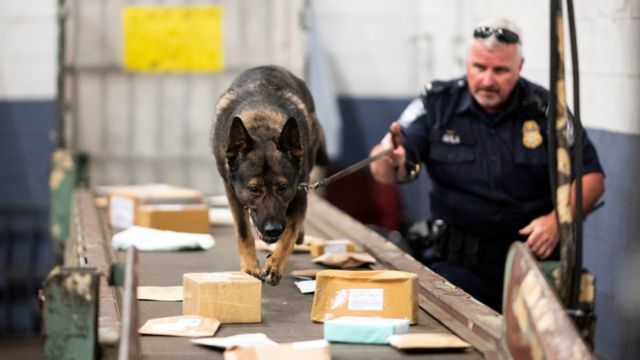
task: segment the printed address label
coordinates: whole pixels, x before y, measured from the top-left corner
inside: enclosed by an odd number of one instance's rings
[[[370,289],[349,289],[348,302],[348,310],[357,310],[382,311],[384,303],[384,289],[380,288],[374,288]]]

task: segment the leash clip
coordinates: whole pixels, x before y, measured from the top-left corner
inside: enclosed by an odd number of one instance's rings
[[[310,184],[304,183],[299,184],[298,189],[303,191],[307,193],[318,188],[320,186],[321,182],[322,181],[317,181],[315,182]]]

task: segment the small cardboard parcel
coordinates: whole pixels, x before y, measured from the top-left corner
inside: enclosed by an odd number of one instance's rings
[[[183,275],[183,315],[197,315],[216,318],[222,323],[261,323],[261,295],[262,285],[261,281],[243,272],[234,272],[196,273],[187,273]]]
[[[341,270],[324,270],[317,273],[316,280],[316,286],[311,313],[311,320],[321,322],[343,316],[363,316],[406,319],[412,324],[416,324],[418,320],[418,282],[417,275],[407,272],[388,270],[356,271]]]
[[[109,202],[109,214],[110,224],[116,229],[125,229],[137,225],[158,228],[164,230],[191,232],[208,232],[208,211],[203,194],[198,190],[163,184],[148,184],[146,185],[117,186],[108,188]],[[200,205],[195,207],[157,207],[157,205]]]

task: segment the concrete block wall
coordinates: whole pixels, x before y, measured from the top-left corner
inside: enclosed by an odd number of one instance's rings
[[[57,46],[56,1],[24,0],[5,0],[0,3],[0,41],[3,45],[0,49],[0,100],[52,100],[55,96],[56,56]]]

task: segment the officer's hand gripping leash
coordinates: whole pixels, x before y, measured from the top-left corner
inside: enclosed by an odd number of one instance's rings
[[[396,149],[398,145],[395,140],[393,133],[389,130],[393,144],[393,148],[386,149],[377,154],[364,159],[347,167],[328,177],[309,184],[303,183],[299,185],[299,189],[308,192],[316,189],[320,187],[325,186],[329,183],[353,173],[386,156],[392,153]],[[407,159],[406,161],[408,170],[408,174],[407,178],[397,182],[402,183],[415,179],[418,175],[420,171],[420,166],[419,162],[415,163]]]

